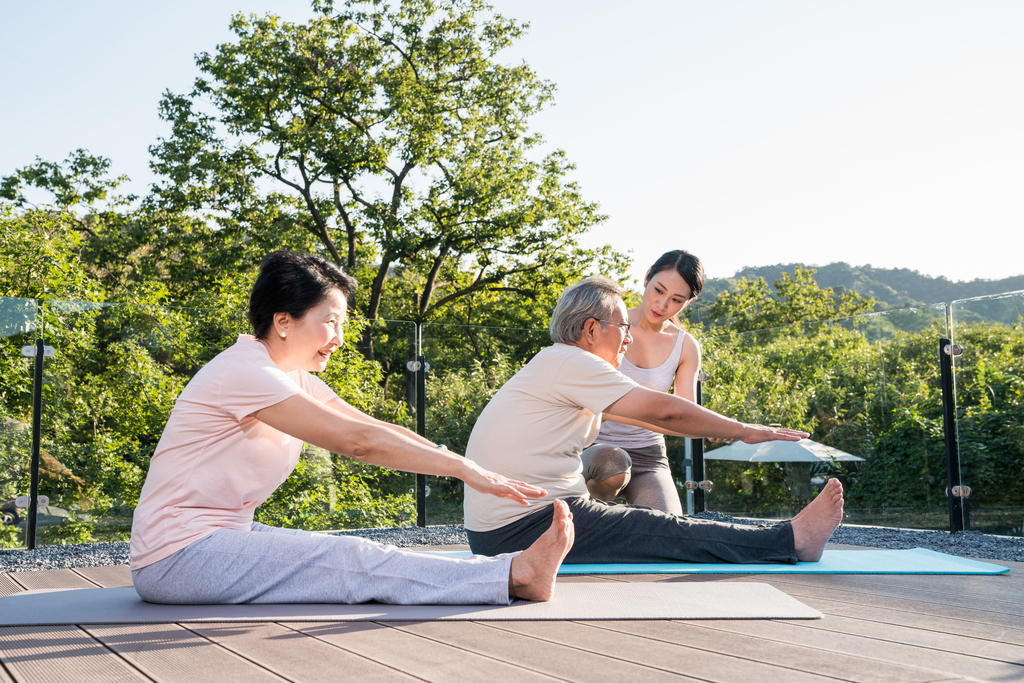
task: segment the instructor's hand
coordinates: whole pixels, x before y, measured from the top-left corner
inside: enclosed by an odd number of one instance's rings
[[[541,498],[548,494],[545,490],[520,481],[514,480],[484,469],[469,461],[465,461],[468,468],[467,474],[460,477],[467,485],[480,492],[512,499],[524,505],[528,505],[527,498]]]
[[[752,424],[744,424],[744,434],[741,440],[745,443],[752,444],[778,440],[787,441],[798,441],[801,439],[809,437],[809,433],[796,430]]]

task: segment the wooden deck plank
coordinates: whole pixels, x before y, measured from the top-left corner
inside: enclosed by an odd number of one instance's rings
[[[878,590],[873,592],[865,588],[852,590],[842,584],[843,577],[852,575],[837,575],[831,586],[812,585],[815,581],[808,576],[806,581],[792,579],[793,575],[718,575],[618,575],[618,580],[639,581],[731,581],[751,581],[767,583],[776,587],[791,596],[820,611],[825,611],[817,601],[824,600],[836,607],[841,603],[859,608],[868,607],[902,611],[927,616],[935,619],[937,624],[947,619],[1015,630],[1024,629],[1024,617],[1000,610],[998,605],[988,605],[991,609],[980,609],[968,604],[960,605],[941,601],[934,596],[923,599],[913,597],[904,598],[902,593],[887,582],[879,582]],[[994,583],[990,588],[993,595],[992,599],[997,599],[1001,591]],[[973,578],[996,580],[998,576]],[[901,577],[885,577],[895,579]]]
[[[586,651],[612,656],[646,666],[694,677],[712,683],[759,683],[765,680],[794,682],[807,681],[835,681],[838,677],[769,662],[760,657],[736,657],[698,646],[685,640],[665,636],[660,627],[670,622],[628,622],[633,623],[646,623],[652,627],[646,632],[662,634],[657,637],[640,636],[615,628],[616,622],[492,622],[487,625],[499,629],[530,636],[542,640],[563,644]]]
[[[1024,617],[999,611],[943,603],[933,600],[924,600],[912,598],[902,598],[895,594],[870,594],[865,592],[849,591],[837,587],[828,589],[800,585],[795,583],[771,582],[777,587],[791,596],[811,606],[815,606],[811,601],[821,599],[861,606],[877,607],[928,615],[935,617],[1017,629],[1024,628]]]
[[[963,620],[947,615],[938,616],[913,610],[911,605],[902,605],[898,608],[887,606],[867,606],[854,603],[833,601],[822,598],[803,598],[804,602],[829,616],[840,616],[858,619],[871,623],[896,625],[957,636],[999,641],[1015,645],[1024,645],[1024,629],[972,620]]]
[[[841,581],[836,577],[829,581],[806,581],[803,585],[826,588],[841,584],[846,590],[882,594],[912,595],[923,599],[934,599],[951,604],[970,604],[975,601],[989,601],[998,603],[1000,610],[1009,613],[1021,612],[1024,607],[1024,582],[1013,581],[1008,575],[996,576],[964,576],[956,577],[940,576],[930,577],[922,576],[876,577],[872,580],[861,576],[851,576]],[[787,579],[782,579],[790,583],[797,583]]]
[[[269,623],[247,624],[230,623],[226,624],[188,624],[188,629],[220,645],[238,655],[280,676],[296,682],[321,683],[325,681],[359,681],[363,683],[388,683],[393,682],[410,683],[415,680],[412,676],[352,653],[319,639],[313,638],[278,624]]]
[[[114,565],[112,566],[106,566],[83,568],[75,568],[74,572],[101,587],[128,587],[133,585],[131,575],[130,567],[126,565]]]
[[[0,575],[0,597],[16,594],[25,591],[25,589],[22,585],[15,581],[11,575],[5,573]]]
[[[0,627],[0,660],[18,683],[81,683],[85,681],[101,681],[113,683],[133,683],[150,680],[129,665],[122,659],[81,630],[73,626],[59,627]]]
[[[324,640],[338,647],[427,681],[441,683],[447,681],[500,681],[504,683],[551,683],[557,679],[474,653],[453,649],[450,645],[421,637],[385,624],[362,622],[332,624],[318,623],[300,624],[292,623],[284,625],[312,637]]]
[[[595,646],[578,647],[567,643],[573,638],[567,635],[561,642],[520,634],[495,626],[495,622],[459,622],[455,623],[421,622],[396,623],[395,627],[441,643],[446,643],[459,649],[500,660],[529,670],[565,680],[587,683],[634,681],[665,681],[678,682],[700,680],[691,674],[680,671],[688,653],[679,647],[670,648],[675,658],[664,668],[636,662],[637,652],[620,645],[607,647]],[[579,631],[587,627],[571,622],[556,622],[567,631]],[[800,678],[798,673],[794,681],[803,680],[821,682],[821,678]],[[747,680],[763,683],[763,678]]]
[[[175,624],[142,624],[138,625],[98,625],[81,627],[88,633],[153,680],[162,683],[192,683],[196,681],[215,680],[219,683],[278,683],[285,680],[187,629]]]
[[[988,658],[994,660],[1024,664],[1024,645],[1008,642],[1000,629],[990,630],[983,635],[967,635],[961,632],[953,634],[922,627],[907,626],[833,614],[829,614],[827,619],[814,622],[814,628],[857,636],[882,639],[915,647],[940,649],[945,652]]]
[[[777,578],[778,585],[796,585],[826,590],[838,589],[846,593],[869,594],[875,596],[891,596],[931,603],[985,610],[1024,618],[1024,601],[1017,595],[1024,587],[1008,581],[1003,581],[1004,576],[989,576],[985,577],[963,576],[959,583],[948,583],[943,585],[938,582],[929,582],[925,576],[889,576],[876,578],[874,583],[860,576],[816,576],[806,581],[794,581],[791,577]]]
[[[849,681],[853,683],[922,683],[935,680],[935,673],[897,664],[879,668],[863,657],[824,652],[813,647],[753,637],[737,631],[724,638],[720,632],[701,627],[699,622],[604,621],[591,623],[592,628],[607,631],[607,640],[629,639],[636,651],[643,652],[646,662],[653,643],[671,643],[686,649],[687,670],[710,680],[715,676],[722,676],[721,681],[736,681],[736,667],[741,664],[751,671],[743,680],[779,680],[792,681],[804,679]],[[524,622],[522,626],[532,631],[539,625]],[[702,660],[716,663],[709,667],[702,664]]]
[[[7,574],[26,590],[93,588],[97,585],[69,569],[55,569],[57,570],[21,572]]]
[[[948,652],[942,645],[964,648],[965,644],[950,636],[945,636],[946,642],[941,642],[942,634],[930,634],[936,637],[930,643],[925,633],[907,634],[911,629],[872,624],[873,633],[858,632],[857,620],[845,620],[847,628],[837,622],[843,618],[831,617],[819,622],[795,623],[797,622],[733,621],[703,622],[692,626],[728,634],[742,634],[774,642],[800,645],[831,653],[826,662],[830,664],[836,661],[836,655],[858,657],[868,680],[876,679],[881,662],[887,671],[895,664],[966,677],[972,676],[986,680],[1011,680],[1024,678],[1024,648],[1003,648],[1001,652],[995,647],[986,648],[990,654],[987,658],[979,653]],[[973,644],[983,647],[999,645],[991,642],[972,640]],[[917,640],[916,644],[901,642],[908,639]],[[992,656],[1002,654],[1002,658]]]
[[[2,661],[0,661],[0,683],[15,683],[14,679],[10,675],[7,671]]]

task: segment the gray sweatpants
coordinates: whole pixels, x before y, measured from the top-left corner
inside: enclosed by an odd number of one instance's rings
[[[410,551],[356,537],[326,535],[253,523],[251,531],[222,529],[204,537],[167,558],[133,571],[133,583],[140,596],[148,602],[171,604],[308,603],[356,604],[371,601],[389,604],[509,604],[508,589],[510,566],[515,553],[489,557],[458,557]]]
[[[587,498],[571,497],[564,500],[573,516],[575,540],[564,561],[569,564],[694,562],[703,563],[782,563],[795,564],[797,560],[791,523],[787,521],[766,527],[727,524],[699,518],[673,515],[644,507],[612,504]],[[555,509],[550,504],[499,529],[484,532],[466,531],[473,553],[492,555],[522,550],[534,542],[551,523]]]

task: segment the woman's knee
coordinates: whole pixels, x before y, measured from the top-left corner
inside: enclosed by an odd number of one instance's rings
[[[600,482],[625,473],[629,473],[632,465],[632,460],[626,451],[616,446],[605,444],[595,444],[584,450],[581,456],[584,463],[584,477],[586,481],[593,481]]]
[[[149,566],[132,572],[133,587],[144,602],[160,604],[181,604],[183,596],[173,595],[168,589],[168,583]]]

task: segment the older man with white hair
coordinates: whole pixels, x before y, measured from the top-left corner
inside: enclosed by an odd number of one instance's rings
[[[609,504],[589,497],[580,452],[595,440],[602,418],[637,425],[666,434],[759,442],[774,440],[800,440],[807,433],[738,422],[677,396],[646,389],[617,371],[631,338],[621,287],[605,277],[591,277],[567,289],[557,304],[549,327],[554,344],[543,350],[503,386],[483,411],[472,432],[465,456],[482,467],[547,490],[547,496],[521,504],[465,489],[465,524],[473,553],[491,555],[525,549],[551,525],[554,499],[567,502],[575,525],[575,542],[565,561],[571,563],[637,563],[674,562],[787,563],[818,560],[828,539],[843,517],[843,492],[839,480],[830,480],[819,496],[794,518],[766,528],[726,524],[634,506]]]

